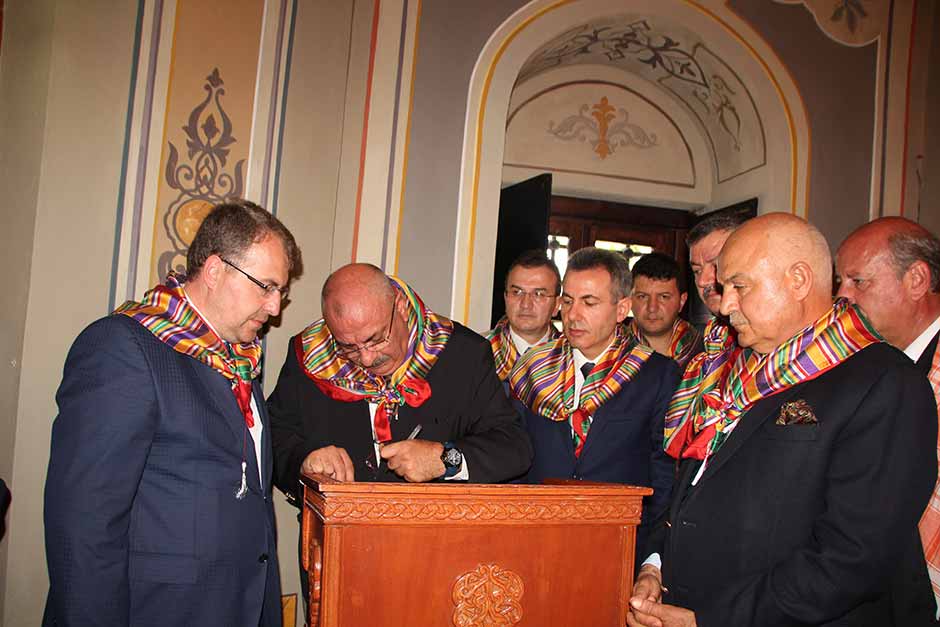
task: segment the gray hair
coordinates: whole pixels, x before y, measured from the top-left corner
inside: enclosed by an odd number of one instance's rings
[[[616,302],[630,295],[632,288],[632,276],[629,265],[625,257],[617,252],[591,247],[586,247],[578,250],[568,260],[566,272],[573,271],[582,271],[597,268],[602,268],[607,271],[611,278],[612,284],[612,296]]]
[[[902,278],[905,272],[917,261],[923,261],[928,267],[930,271],[930,290],[935,293],[940,291],[940,239],[925,230],[923,233],[903,232],[898,232],[889,236],[888,241],[892,259],[898,279]]]

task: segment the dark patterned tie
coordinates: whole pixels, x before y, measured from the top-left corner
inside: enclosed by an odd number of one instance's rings
[[[580,370],[584,378],[578,400],[576,404],[580,405],[580,397],[584,392],[584,387],[591,372],[595,364],[592,362],[587,362],[580,367]],[[575,449],[577,450],[581,442],[582,436],[577,429],[574,425],[572,430]],[[583,420],[581,428],[585,439],[593,417],[589,416]]]

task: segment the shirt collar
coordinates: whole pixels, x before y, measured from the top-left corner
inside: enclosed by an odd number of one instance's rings
[[[535,344],[531,344],[520,335],[514,331],[510,325],[509,330],[511,338],[520,355],[524,354],[533,346],[543,343],[549,339],[551,329],[549,328],[543,336]]]
[[[940,317],[938,317],[903,351],[911,360],[915,362],[920,358],[930,342],[940,329]]]
[[[576,371],[580,371],[582,366],[587,363],[597,363],[589,359],[577,348],[572,348],[572,354]],[[595,360],[599,359],[610,349],[614,342],[613,339],[607,346],[595,359]]]

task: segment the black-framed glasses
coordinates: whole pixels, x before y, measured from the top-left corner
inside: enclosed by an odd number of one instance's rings
[[[510,287],[505,290],[506,295],[513,300],[522,300],[527,297],[531,297],[532,300],[537,303],[542,303],[547,299],[557,297],[557,294],[552,293],[547,290],[539,288],[532,291],[527,291],[518,287]]]
[[[393,301],[392,308],[387,330],[383,338],[365,343],[361,345],[353,344],[342,344],[333,339],[337,353],[344,357],[350,357],[360,353],[364,350],[375,351],[389,342],[392,331],[397,302],[397,295]]]
[[[259,287],[264,291],[267,297],[276,293],[280,295],[281,300],[287,300],[289,293],[289,287],[281,287],[275,284],[268,284],[264,283],[245,271],[235,264],[225,259],[220,257],[220,260],[227,265],[233,268],[242,274],[253,283]]]

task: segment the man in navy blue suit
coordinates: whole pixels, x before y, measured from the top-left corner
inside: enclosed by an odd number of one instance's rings
[[[662,512],[669,500],[673,479],[673,464],[662,448],[665,411],[681,375],[677,363],[640,343],[620,325],[630,310],[631,272],[623,255],[594,248],[580,249],[569,259],[563,283],[561,313],[564,336],[534,348],[519,360],[508,380],[518,409],[524,417],[536,453],[527,479],[534,484],[549,478],[561,478],[611,482],[654,487],[654,494],[644,501],[643,523],[638,532],[638,550],[642,552],[648,524]]]
[[[290,232],[266,210],[244,200],[216,206],[203,222],[187,254],[187,277],[170,273],[166,283],[148,291],[141,302],[129,302],[82,331],[69,353],[57,397],[59,412],[53,427],[44,516],[50,587],[43,624],[131,626],[170,625],[281,626],[280,591],[271,485],[272,465],[270,426],[260,385],[261,349],[257,334],[268,318],[279,314],[290,278],[300,264],[300,253]]]

